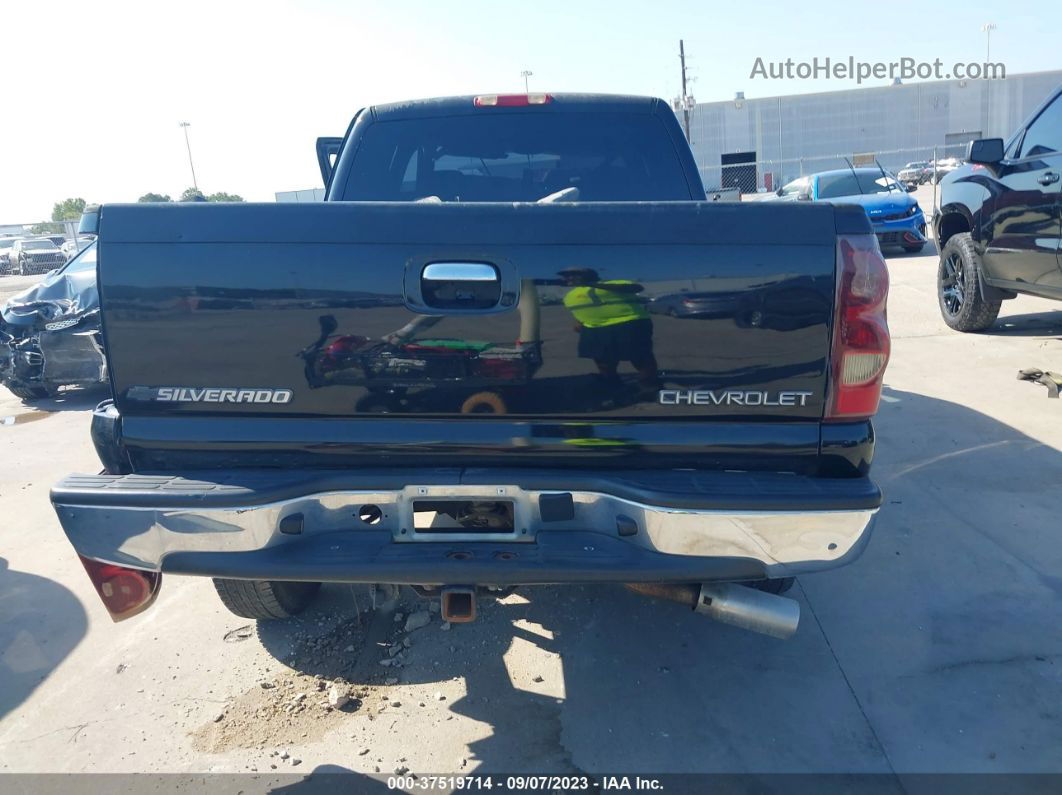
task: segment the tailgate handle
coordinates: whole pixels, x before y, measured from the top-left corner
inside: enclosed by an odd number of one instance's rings
[[[445,262],[427,264],[423,272],[423,279],[431,281],[470,282],[497,282],[499,279],[497,271],[493,266],[485,263]]]
[[[497,306],[501,297],[501,278],[498,270],[493,264],[477,262],[436,262],[425,265],[421,275],[421,291],[425,302],[428,306],[443,309],[489,309]]]

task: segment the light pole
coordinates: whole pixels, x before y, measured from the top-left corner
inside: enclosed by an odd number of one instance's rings
[[[984,70],[988,69],[987,64],[990,63],[990,44],[991,34],[997,27],[996,23],[989,22],[982,25],[981,29],[986,35],[986,52],[985,65]],[[988,115],[989,124],[982,129],[988,129],[991,125],[992,100],[991,87],[991,83],[986,83],[984,87],[986,94],[986,111]]]
[[[683,113],[684,128],[687,141],[691,142],[690,129],[690,111],[694,108],[695,102],[692,96],[687,94],[687,84],[688,80],[687,76],[686,59],[684,49],[684,41],[680,39],[680,53],[679,51],[681,70],[681,96],[674,99],[672,105],[677,114],[680,109]]]
[[[533,72],[530,70],[524,70],[519,74],[524,78],[525,84],[525,93],[529,93],[529,77],[533,75]]]
[[[194,168],[188,133],[188,127],[190,127],[190,123],[182,121],[178,125],[183,128],[186,145],[193,182],[193,187],[198,194],[198,188]]]
[[[995,23],[990,22],[982,25],[981,29],[986,35],[986,64],[990,62],[990,40],[992,31],[998,28]]]

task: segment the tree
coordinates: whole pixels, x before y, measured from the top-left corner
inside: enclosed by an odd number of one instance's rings
[[[40,223],[31,227],[30,233],[35,235],[54,234],[61,234],[65,231],[61,222],[71,220],[79,220],[87,202],[82,198],[68,198],[54,204],[51,216],[51,222]]]
[[[211,202],[244,202],[245,200],[239,194],[231,194],[223,192],[217,192],[208,196],[207,200]]]
[[[180,202],[199,201],[222,202],[244,202],[245,200],[240,195],[223,192],[217,192],[209,195],[205,195],[200,191],[193,187],[189,187],[183,191],[179,199]]]
[[[162,194],[149,192],[139,197],[137,201],[142,203],[157,202],[171,202],[172,200],[168,194]]]
[[[82,198],[68,198],[53,205],[51,220],[55,222],[60,222],[66,220],[79,220],[86,205],[86,201]]]

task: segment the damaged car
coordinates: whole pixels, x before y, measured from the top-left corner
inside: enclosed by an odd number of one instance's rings
[[[92,386],[108,383],[107,367],[100,336],[99,301],[96,278],[96,246],[94,242],[61,268],[50,273],[40,282],[27,290],[14,296],[0,307],[0,381],[17,397],[28,400],[55,396],[61,386]]]

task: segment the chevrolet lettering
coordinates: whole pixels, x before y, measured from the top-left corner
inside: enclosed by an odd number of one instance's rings
[[[762,391],[718,390],[690,390],[668,389],[659,391],[659,402],[663,405],[687,405],[768,406],[805,406],[813,393],[809,391],[784,391],[773,393]]]

